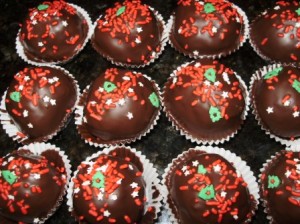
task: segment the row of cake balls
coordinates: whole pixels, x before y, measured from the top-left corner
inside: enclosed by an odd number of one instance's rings
[[[157,84],[146,75],[126,69],[108,68],[86,87],[81,95],[75,78],[65,69],[55,66],[28,67],[17,73],[4,95],[1,103],[0,120],[6,133],[15,140],[24,144],[35,142],[43,142],[50,139],[63,128],[71,113],[75,110],[75,123],[80,134],[87,144],[101,147],[110,145],[125,144],[136,141],[151,131],[158,120],[161,106],[174,127],[188,139],[199,144],[218,144],[227,141],[237,133],[246,118],[250,102],[257,120],[268,135],[286,145],[299,144],[300,129],[300,71],[298,67],[290,65],[275,64],[263,67],[253,74],[250,85],[250,95],[243,80],[233,70],[216,60],[208,59],[199,59],[179,66],[168,78],[161,93]]]
[[[72,216],[80,223],[154,223],[159,216],[163,203],[170,223],[203,223],[242,224],[249,223],[255,214],[261,197],[271,224],[300,223],[299,208],[300,210],[299,179],[300,153],[291,149],[278,152],[264,164],[259,178],[260,188],[253,173],[244,161],[233,153],[222,148],[206,146],[192,148],[181,154],[170,163],[165,170],[161,182],[156,170],[146,157],[139,152],[132,148],[121,146],[106,148],[90,156],[78,166],[75,172],[71,175],[71,166],[68,158],[63,151],[53,145],[42,143],[34,143],[19,148],[0,159],[0,204],[1,212],[0,219],[1,223],[43,223],[55,212],[62,202],[63,195],[67,194],[67,205]]]
[[[29,10],[29,14],[23,23],[16,40],[18,54],[29,63],[36,65],[54,64],[68,61],[83,49],[90,38],[93,46],[98,53],[116,65],[136,67],[141,67],[149,64],[159,57],[168,41],[179,52],[192,58],[217,58],[228,55],[240,48],[248,38],[249,28],[247,16],[239,7],[227,1],[221,0],[178,0],[177,6],[167,24],[156,10],[144,4],[139,0],[134,1],[127,0],[117,3],[112,7],[107,9],[93,25],[87,12],[78,6],[61,1],[46,2]],[[250,27],[250,41],[255,51],[265,59],[280,62],[298,62],[300,57],[299,41],[300,37],[299,32],[300,16],[299,3],[294,1],[289,2],[279,1],[274,8],[267,11],[254,20]]]

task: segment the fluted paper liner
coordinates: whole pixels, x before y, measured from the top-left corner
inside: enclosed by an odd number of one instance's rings
[[[111,147],[103,149],[103,151],[99,151],[88,157],[86,159],[84,162],[88,162],[95,158],[99,157],[99,156],[104,154],[108,155],[114,152],[118,152],[116,157],[123,158],[128,157],[132,159],[131,162],[134,164],[140,164],[143,169],[142,177],[144,178],[146,185],[145,189],[147,201],[146,202],[144,212],[145,217],[148,208],[153,207],[155,208],[155,215],[154,219],[156,219],[161,209],[162,203],[161,205],[162,199],[162,189],[156,168],[154,168],[153,164],[143,155],[138,151],[136,149],[124,146],[118,146],[116,147]],[[72,197],[74,184],[72,180],[71,180],[68,191],[67,196],[67,204],[71,213],[73,212],[73,201]],[[72,179],[77,176],[78,170],[73,173]]]
[[[166,86],[164,86],[163,92],[161,95],[163,99],[162,102],[163,110],[166,115],[168,119],[172,124],[172,125],[176,130],[180,132],[180,135],[184,136],[188,141],[194,142],[198,144],[210,145],[217,144],[215,145],[221,144],[228,141],[235,136],[242,127],[243,124],[248,114],[250,102],[248,90],[246,85],[242,78],[234,72],[235,75],[239,81],[239,82],[241,86],[244,91],[243,95],[245,102],[245,107],[243,112],[241,116],[241,121],[242,121],[238,129],[234,131],[229,135],[221,139],[212,140],[206,139],[198,139],[192,136],[190,133],[175,122],[176,119],[172,117],[171,113],[169,112],[168,111],[164,103],[164,93],[166,90]],[[196,61],[191,61],[193,62],[188,62],[180,66],[175,70],[172,72],[168,80],[174,78],[172,77],[176,77],[176,72],[181,70],[182,68],[187,66],[190,64],[194,63]]]
[[[222,148],[215,147],[209,146],[196,146],[195,148],[191,148],[187,151],[186,151],[179,155],[174,159],[172,161],[167,167],[164,171],[162,179],[162,189],[163,201],[166,206],[166,211],[169,218],[169,223],[173,224],[180,223],[173,212],[169,204],[168,196],[169,192],[166,183],[168,176],[171,175],[173,169],[174,169],[173,165],[175,165],[180,162],[184,161],[186,159],[190,159],[193,154],[198,151],[203,151],[201,152],[208,153],[217,154],[221,156],[231,163],[236,170],[241,176],[247,184],[247,187],[249,191],[249,195],[252,195],[254,198],[252,215],[253,215],[258,206],[259,202],[259,189],[258,184],[254,175],[249,166],[239,157],[236,154]],[[250,221],[251,220],[247,220],[246,223]]]
[[[73,4],[69,3],[68,4],[75,8],[80,15],[86,20],[88,28],[88,32],[86,38],[81,47],[74,55],[69,58],[68,58],[65,60],[60,61],[42,62],[31,60],[25,54],[23,46],[19,39],[19,35],[21,28],[19,31],[16,38],[16,50],[18,55],[25,61],[30,64],[37,66],[47,66],[59,64],[62,64],[70,61],[83,50],[86,45],[91,37],[93,33],[93,28],[92,30],[93,24],[92,26],[92,21],[89,15],[83,8]]]
[[[22,132],[13,121],[8,113],[6,109],[5,100],[7,92],[8,91],[5,91],[0,104],[0,122],[7,135],[13,139],[13,140],[23,144],[27,144],[35,142],[37,142],[33,139],[31,139],[23,133]],[[55,132],[43,137],[39,137],[39,142],[45,142],[51,139],[67,125],[67,122],[77,105],[79,100],[80,90],[77,82],[73,75],[63,68],[58,66],[50,65],[52,66],[45,66],[56,69],[61,70],[69,77],[73,80],[73,83],[75,87],[76,91],[77,98],[75,103],[73,107],[71,108],[71,112],[65,116],[60,125]]]

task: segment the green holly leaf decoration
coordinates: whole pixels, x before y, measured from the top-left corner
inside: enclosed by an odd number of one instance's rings
[[[292,85],[293,88],[299,93],[300,93],[300,82],[298,80],[294,80],[293,84]]]
[[[148,97],[150,101],[153,106],[158,108],[160,106],[160,102],[158,97],[154,91],[153,93],[151,93],[149,97]]]
[[[264,76],[263,78],[265,79],[269,79],[275,76],[278,76],[280,71],[282,71],[283,68],[281,67],[277,68],[275,68],[275,69],[269,72],[265,75]]]
[[[126,6],[123,6],[119,8],[116,13],[116,16],[119,16],[125,12],[126,8]]]
[[[216,107],[211,106],[209,110],[209,114],[212,121],[212,122],[216,122],[220,120],[221,119],[222,119],[221,113],[219,109]]]
[[[21,97],[21,93],[19,92],[11,92],[10,95],[10,99],[16,102],[20,102]]]
[[[207,173],[207,172],[206,168],[202,165],[200,165],[202,164],[198,165],[198,172],[197,173],[203,174]]]
[[[210,68],[206,70],[204,75],[206,79],[212,82],[215,82],[216,80],[216,70],[212,68]]]
[[[299,17],[300,15],[300,8],[299,8],[294,12],[296,12]]]
[[[45,4],[41,4],[39,5],[38,5],[37,9],[40,11],[45,10],[50,6]]]
[[[268,188],[277,188],[280,184],[280,180],[278,176],[274,175],[269,175],[268,178]]]
[[[103,87],[105,91],[109,93],[113,91],[113,90],[117,88],[115,84],[111,82],[107,81],[105,81]]]
[[[215,10],[216,12],[216,10],[213,4],[211,3],[205,3],[204,8],[205,13],[210,14],[208,13],[213,13]]]
[[[215,198],[215,191],[213,185],[208,185],[199,192],[198,197],[204,200],[209,200]]]
[[[11,185],[16,181],[17,177],[14,173],[8,170],[4,170],[2,171],[1,172],[1,173],[3,177],[5,180],[6,181]]]
[[[97,172],[96,172],[92,178],[92,187],[99,188],[104,188],[105,186],[105,178],[103,174],[101,174],[103,173],[99,171]]]

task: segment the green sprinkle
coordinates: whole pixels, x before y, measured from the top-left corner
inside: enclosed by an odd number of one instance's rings
[[[106,92],[110,93],[111,92],[116,88],[117,88],[115,84],[111,82],[107,81],[105,81],[103,87]]]
[[[101,174],[103,173],[99,171],[97,172],[96,172],[92,178],[92,187],[99,188],[104,188],[105,186],[105,178],[103,174]]]
[[[215,11],[216,11],[216,10],[213,4],[211,3],[205,3],[204,8],[205,13],[208,13],[206,14],[211,13]]]
[[[119,16],[125,12],[126,8],[126,6],[123,6],[119,8],[116,13],[116,16]]]
[[[211,106],[209,110],[209,114],[212,121],[212,122],[216,122],[220,120],[222,118],[220,110],[216,107]]]
[[[203,174],[207,173],[207,171],[203,165],[201,163],[198,167],[198,172],[197,173]]]
[[[151,93],[149,97],[148,97],[150,101],[153,106],[158,108],[160,106],[160,102],[158,97],[154,91],[153,93]]]
[[[292,85],[293,88],[299,93],[300,93],[300,82],[298,80],[294,80],[293,84]]]
[[[208,185],[199,192],[198,197],[204,200],[209,200],[215,198],[215,191],[213,185]]]
[[[11,92],[10,95],[10,99],[16,102],[20,102],[21,97],[21,93],[19,92]]]
[[[42,4],[38,5],[37,9],[40,11],[45,10],[49,7],[49,6],[45,4]]]
[[[268,178],[268,188],[277,188],[280,184],[280,180],[278,176],[274,175],[269,175]]]
[[[17,177],[14,173],[8,170],[5,170],[1,171],[3,178],[11,185],[16,181]]]
[[[210,68],[206,70],[204,75],[206,79],[212,82],[215,82],[216,78],[216,70],[212,68]]]
[[[300,14],[300,8],[299,8],[295,11],[299,17]]]
[[[280,71],[282,71],[283,68],[281,67],[277,68],[275,68],[275,69],[267,73],[263,78],[265,79],[269,79],[275,76],[278,76]]]

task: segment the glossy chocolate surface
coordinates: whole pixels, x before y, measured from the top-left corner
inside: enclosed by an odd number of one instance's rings
[[[299,2],[295,1],[278,1],[277,5],[273,5],[270,9],[266,9],[266,12],[256,18],[252,23],[250,27],[250,35],[251,41],[258,52],[261,56],[270,60],[278,62],[299,62],[300,58],[300,46],[299,42],[300,38],[300,27],[299,29],[300,21],[300,13],[299,9],[300,7]]]
[[[238,12],[236,8],[230,2],[214,1],[207,0],[203,1],[191,0],[185,0],[183,1],[179,1],[178,5],[173,14],[174,19],[170,35],[170,39],[175,48],[184,54],[198,56],[213,56],[226,55],[236,50],[244,39],[244,21],[242,16]]]
[[[19,130],[24,136],[24,141],[27,142],[39,141],[45,139],[47,139],[57,132],[63,126],[65,121],[72,111],[77,98],[77,90],[73,79],[68,76],[65,72],[57,68],[45,67],[30,67],[24,69],[16,74],[7,91],[5,105],[8,113]]]
[[[30,60],[40,62],[55,62],[68,60],[76,54],[81,48],[87,36],[88,30],[88,26],[84,17],[72,6],[64,2],[56,1],[51,2],[45,2],[39,5],[35,8],[30,9],[28,16],[23,23],[19,35],[21,43],[24,49],[25,54]]]
[[[271,68],[269,72],[259,72],[260,76],[264,76],[253,83],[253,96],[254,107],[258,115],[258,118],[265,129],[280,137],[288,139],[299,138],[300,136],[300,95],[300,71],[298,68],[290,66],[284,66],[280,67],[278,66],[272,70]]]
[[[268,207],[268,213],[272,216],[274,220],[272,223],[277,224],[289,223],[290,224],[298,224],[300,221],[299,213],[300,211],[300,197],[299,193],[298,193],[300,189],[299,184],[300,175],[299,174],[300,157],[299,152],[291,152],[281,151],[267,165],[262,175],[261,180],[261,192],[262,198],[266,201],[264,202]]]

